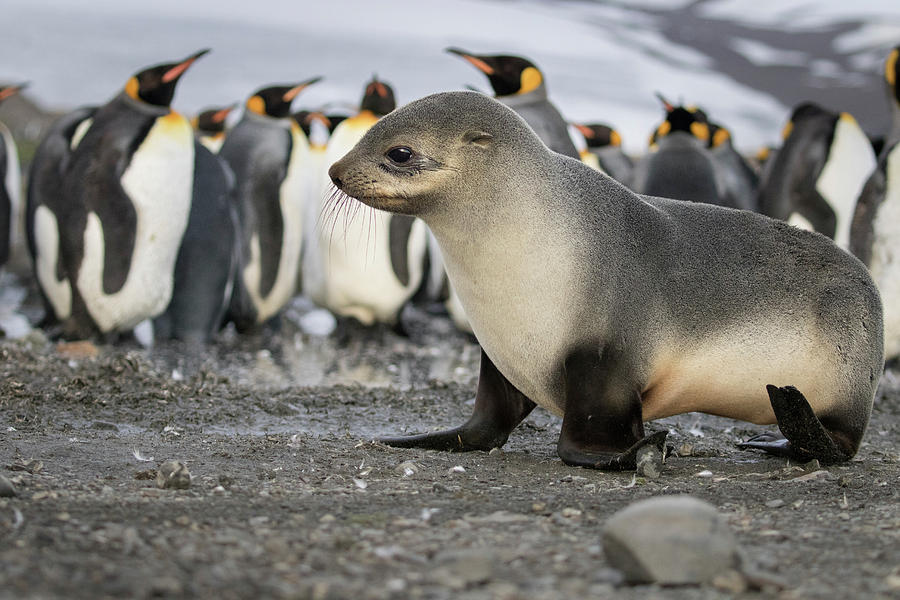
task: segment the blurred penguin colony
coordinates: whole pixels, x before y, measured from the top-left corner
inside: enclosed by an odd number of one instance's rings
[[[360,106],[352,112],[323,108],[291,112],[296,99],[320,78],[261,86],[244,101],[242,115],[229,130],[225,123],[238,104],[207,109],[190,121],[170,108],[178,82],[207,50],[184,59],[139,70],[107,104],[80,108],[58,119],[38,146],[29,170],[24,204],[16,149],[9,131],[0,124],[0,233],[0,265],[7,261],[12,242],[22,226],[46,313],[41,325],[65,339],[110,338],[152,321],[155,337],[205,342],[230,321],[239,332],[255,331],[277,316],[298,293],[340,317],[354,318],[366,325],[383,323],[402,331],[401,310],[413,298],[444,309],[462,330],[469,326],[445,274],[437,244],[422,221],[375,210],[334,191],[326,173],[378,120],[396,107],[391,85],[375,77],[363,86]],[[808,101],[795,107],[786,122],[781,148],[766,148],[750,160],[735,151],[728,128],[698,106],[676,106],[659,94],[663,119],[652,129],[646,154],[637,158],[624,154],[620,136],[609,123],[568,123],[551,102],[544,73],[528,59],[516,56],[475,54],[456,48],[447,49],[486,75],[496,99],[518,112],[552,150],[591,165],[638,193],[754,211],[824,234],[867,264],[884,301],[886,358],[900,356],[900,45],[885,58],[884,75],[893,117],[891,130],[871,141],[849,113],[834,113]],[[0,102],[20,91],[24,85],[0,87]]]

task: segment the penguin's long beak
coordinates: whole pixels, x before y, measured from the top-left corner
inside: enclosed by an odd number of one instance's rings
[[[2,87],[0,87],[0,102],[14,95],[29,85],[28,81],[24,83]]]
[[[449,47],[445,51],[460,56],[484,73],[489,76],[495,74],[495,69],[481,57],[469,53],[461,49],[454,47]]]
[[[304,89],[322,80],[322,76],[317,76],[300,83],[294,87],[285,92],[282,98],[284,102],[290,102]]]
[[[211,50],[207,48],[199,51],[174,66],[163,74],[161,79],[163,83],[170,83],[180,78],[195,61],[204,55],[210,52]]]
[[[664,98],[660,92],[655,92],[655,95],[660,101],[667,112],[672,112],[676,107],[673,105]]]
[[[216,112],[211,116],[211,120],[215,123],[219,123],[224,122],[227,117],[233,109],[234,110],[238,105],[238,103],[235,103]]]
[[[586,139],[593,139],[595,136],[595,132],[590,128],[584,125],[577,123],[571,123]]]

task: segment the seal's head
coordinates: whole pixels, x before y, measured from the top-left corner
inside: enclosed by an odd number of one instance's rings
[[[389,114],[373,126],[352,150],[329,169],[329,176],[336,187],[346,194],[378,209],[421,216],[452,203],[457,205],[476,201],[522,172],[533,158],[551,153],[528,126],[515,112],[489,97],[475,92],[447,92],[429,96],[413,102]]]

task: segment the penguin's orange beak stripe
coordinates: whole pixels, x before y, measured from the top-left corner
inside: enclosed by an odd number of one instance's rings
[[[210,51],[209,49],[205,49],[196,53],[170,69],[162,76],[162,83],[169,83],[177,79],[184,74],[184,73],[196,60]]]
[[[478,69],[489,76],[495,74],[495,69],[483,60],[464,51],[454,47],[445,49],[448,52],[460,56],[469,62]]]
[[[232,105],[218,111],[211,116],[211,121],[215,123],[220,123],[224,121],[227,117],[230,112],[236,107],[236,105]]]
[[[495,70],[483,60],[470,55],[464,55],[463,53],[462,57],[469,62],[474,66],[487,75],[494,75]]]
[[[311,79],[301,83],[285,92],[282,98],[284,102],[291,102],[302,90],[311,85],[321,80],[321,77],[315,77]]]
[[[584,125],[573,123],[574,127],[587,139],[594,139],[595,135],[594,131],[590,128]]]
[[[4,100],[14,95],[26,86],[23,83],[22,85],[12,86],[0,90],[0,101]]]

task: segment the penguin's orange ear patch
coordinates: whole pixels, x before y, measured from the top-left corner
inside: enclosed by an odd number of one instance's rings
[[[729,131],[723,127],[718,128],[713,136],[712,143],[713,147],[717,147],[725,143],[731,137]]]
[[[699,122],[691,123],[690,128],[692,134],[699,139],[703,141],[708,141],[710,136],[709,132],[709,128],[707,124]]]
[[[520,88],[517,94],[524,94],[532,91],[538,88],[543,83],[543,78],[539,70],[534,67],[527,67],[522,72],[520,78]]]
[[[791,135],[794,126],[792,121],[788,121],[784,127],[781,133],[782,139],[785,140]]]
[[[265,102],[263,98],[258,95],[254,95],[247,100],[246,104],[246,108],[252,112],[261,115],[265,115]]]
[[[138,94],[140,85],[138,79],[135,77],[131,77],[127,82],[125,86],[125,91],[127,95],[133,99],[138,100],[139,98]]]
[[[885,66],[885,78],[888,84],[892,87],[896,86],[898,56],[900,58],[900,49],[895,48],[888,57]]]

